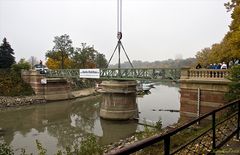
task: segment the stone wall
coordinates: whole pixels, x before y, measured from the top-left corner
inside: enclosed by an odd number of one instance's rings
[[[41,79],[45,78],[45,75],[44,74],[40,74],[39,72],[32,70],[26,71],[28,70],[26,70],[22,71],[22,75],[21,73],[22,78],[25,82],[30,84],[36,95],[43,95],[43,87],[41,83]]]
[[[223,76],[216,76],[215,72],[210,72],[209,70],[205,69],[196,70],[184,69],[182,73],[185,75],[181,76],[180,83],[180,95],[181,93],[180,102],[180,111],[181,119],[187,119],[198,116],[198,113],[201,115],[211,111],[227,103],[227,102],[224,98],[225,94],[229,91],[228,85],[230,81],[228,80]],[[222,74],[220,69],[219,71],[218,69],[218,75],[226,75],[227,71],[222,69],[223,73]],[[200,105],[199,112],[198,111],[198,102]],[[191,73],[195,73],[194,75]],[[199,92],[199,97],[198,95]]]

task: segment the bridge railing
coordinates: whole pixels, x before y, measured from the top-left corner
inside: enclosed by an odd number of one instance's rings
[[[167,155],[172,154],[202,154],[217,153],[218,149],[222,147],[225,143],[235,135],[236,135],[239,140],[240,124],[240,100],[237,100],[201,116],[198,118],[193,120],[188,123],[181,126],[166,133],[165,134],[157,135],[150,137],[129,145],[122,148],[108,153],[108,155],[123,155],[130,154],[136,152],[139,154],[163,154]]]
[[[79,69],[55,69],[53,70],[49,70],[46,75],[47,77],[58,78],[67,77],[74,78],[79,77]]]
[[[120,68],[122,69],[114,68],[107,68],[105,69],[100,69],[100,78],[103,79],[119,79],[124,80],[124,79],[128,80],[145,79],[167,79],[178,80],[180,77],[180,69],[174,68]],[[48,77],[62,77],[79,78],[80,73],[79,69],[57,69],[55,70],[49,70],[47,74],[45,75]]]
[[[229,75],[230,74],[229,70],[223,69],[194,69],[184,68],[186,69],[182,69],[181,74],[181,79],[194,79],[205,80],[203,79],[210,80],[222,80],[226,79]]]
[[[101,69],[100,73],[100,77],[103,79],[172,79],[176,80],[180,78],[180,69],[172,68],[120,68],[122,69],[114,68],[108,68],[106,69]]]

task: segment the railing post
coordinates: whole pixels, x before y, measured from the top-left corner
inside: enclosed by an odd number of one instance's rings
[[[179,78],[184,79],[189,79],[189,72],[190,68],[181,68],[181,77]]]
[[[215,129],[216,119],[215,121],[216,112],[214,111],[212,115],[212,135],[213,133],[212,138],[212,154],[215,154],[216,144],[216,140],[215,142],[216,138],[216,132],[215,131],[216,127]]]
[[[164,155],[169,155],[170,153],[170,136],[166,136],[164,139]]]
[[[240,132],[239,134],[240,130],[240,101],[238,101],[238,115],[237,128],[237,135],[236,137],[239,141],[239,136]]]

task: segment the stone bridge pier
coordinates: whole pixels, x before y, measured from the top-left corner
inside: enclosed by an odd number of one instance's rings
[[[195,69],[185,68],[181,70],[180,87],[180,95],[181,93],[180,102],[180,115],[181,120],[184,120],[200,116],[201,115],[211,111],[227,103],[227,102],[224,97],[225,95],[229,90],[228,85],[231,81],[225,78],[229,75],[229,70],[223,70],[217,69],[219,70],[205,69]]]
[[[110,81],[103,81],[101,85],[101,90],[98,91],[102,93],[103,99],[100,109],[100,117],[104,119],[117,120],[125,120],[133,118],[138,114],[138,110],[136,100],[136,85],[137,85],[136,81],[127,81],[114,80]]]
[[[41,74],[37,71],[33,70],[25,71],[22,71],[21,75],[23,80],[27,83],[31,85],[32,88],[36,95],[38,95],[40,98],[51,101],[60,100],[70,99],[71,97],[70,91],[71,89],[69,84],[65,78],[46,78],[45,74]]]

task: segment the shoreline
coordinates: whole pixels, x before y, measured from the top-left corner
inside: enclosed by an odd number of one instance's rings
[[[0,111],[11,108],[15,108],[32,105],[41,104],[46,104],[57,101],[63,101],[61,100],[46,100],[43,95],[32,95],[30,96],[0,96]],[[74,91],[70,92],[69,99],[65,99],[68,100],[70,100],[78,98],[85,98],[85,97],[98,95],[99,93],[94,90],[94,88],[87,88],[82,90]]]

